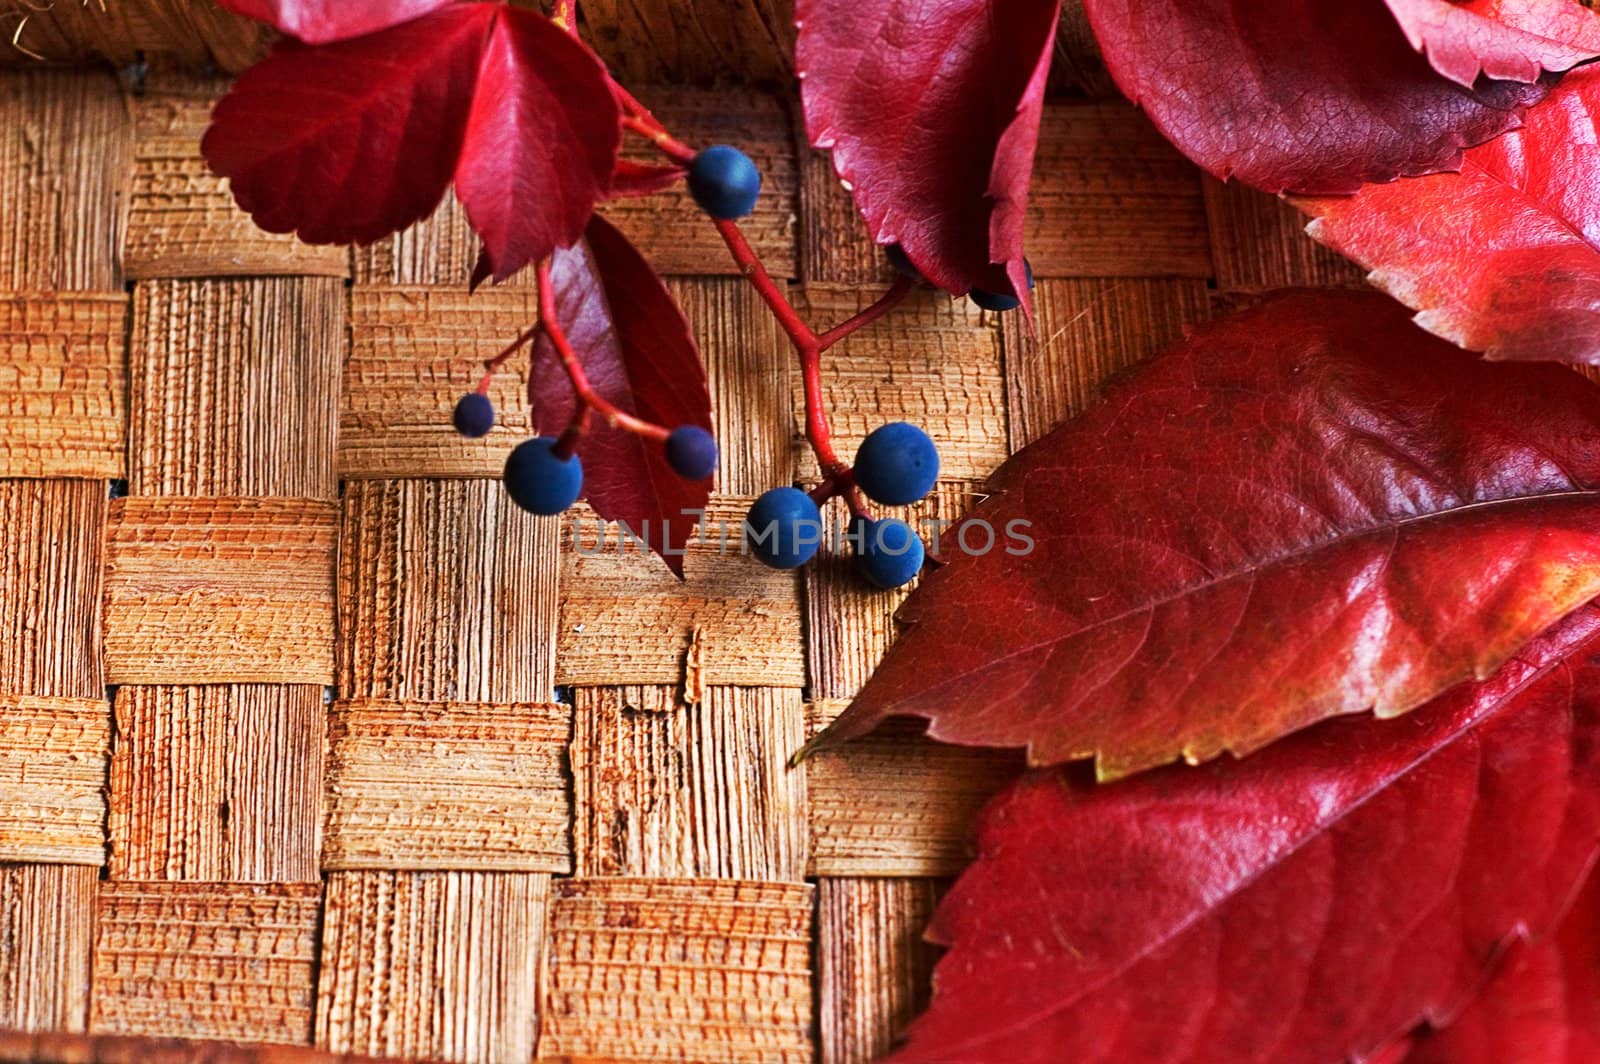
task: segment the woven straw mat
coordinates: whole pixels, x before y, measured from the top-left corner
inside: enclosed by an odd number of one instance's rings
[[[256,230],[201,161],[197,142],[224,81],[194,68],[237,69],[260,51],[262,34],[199,1],[7,3],[30,52],[83,65],[56,70],[14,53],[0,81],[0,888],[0,1060],[302,1060],[325,1053],[497,1062],[549,1059],[855,1062],[881,1055],[926,1001],[934,952],[919,936],[942,890],[968,859],[972,815],[1019,767],[1014,754],[946,748],[894,729],[790,771],[786,758],[850,699],[888,646],[899,594],[866,591],[840,560],[779,574],[708,545],[692,546],[683,584],[650,556],[575,551],[573,516],[535,520],[510,506],[495,479],[506,451],[529,431],[519,368],[493,386],[504,423],[482,442],[455,437],[447,413],[492,353],[536,318],[528,280],[466,295],[476,246],[456,205],[370,249],[313,248]],[[1292,212],[1270,199],[1205,179],[1115,95],[1069,2],[1051,104],[1044,115],[1027,248],[1039,279],[1037,332],[929,291],[829,356],[824,385],[842,454],[885,420],[918,422],[940,443],[946,477],[916,516],[956,517],[1000,461],[1088,402],[1104,377],[1178,338],[1182,327],[1284,284],[1359,284],[1359,275],[1310,244]],[[786,12],[776,0],[594,0],[584,18],[608,61],[685,141],[739,143],[761,165],[767,185],[747,233],[811,321],[835,321],[870,303],[888,275],[824,158],[798,145]],[[724,460],[709,518],[733,522],[763,489],[816,475],[800,434],[798,371],[784,339],[692,204],[672,193],[605,208],[667,278],[694,326],[708,366]],[[298,1051],[155,1043],[158,1037],[306,1047]]]

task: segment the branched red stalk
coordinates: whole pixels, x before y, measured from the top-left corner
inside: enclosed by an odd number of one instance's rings
[[[550,264],[547,260],[538,264],[537,273],[540,322],[531,333],[542,327],[547,334],[577,398],[577,408],[573,419],[558,441],[555,451],[559,457],[569,457],[586,428],[591,410],[613,427],[621,427],[644,438],[660,442],[667,438],[670,430],[622,411],[594,391],[558,319]]]
[[[818,337],[818,344],[821,351],[825,351],[855,332],[871,324],[893,310],[909,295],[917,282],[914,278],[902,276],[874,303]]]
[[[821,502],[834,495],[842,495],[856,516],[869,516],[853,480],[849,466],[836,455],[831,438],[831,431],[822,396],[821,355],[834,345],[889,312],[907,296],[915,284],[913,278],[901,277],[879,300],[820,336],[804,321],[762,263],[735,221],[718,219],[715,224],[735,260],[774,315],[795,348],[801,365],[806,417],[806,434],[824,478],[812,495]]]
[[[795,348],[801,362],[806,410],[806,433],[824,477],[831,478],[848,468],[837,456],[831,443],[831,431],[823,404],[821,390],[820,359],[822,348],[819,338],[801,317],[766,270],[735,221],[718,220],[715,224],[736,262],[767,305]]]
[[[697,154],[693,148],[673,137],[661,122],[639,101],[629,91],[613,80],[613,91],[624,112],[622,119],[623,128],[639,135],[650,141],[657,150],[679,165],[688,165]]]
[[[480,394],[487,394],[494,375],[509,358],[524,346],[536,339],[540,330],[542,323],[537,322],[520,335],[496,355],[484,361],[485,372],[475,390]]]
[[[857,509],[855,504],[860,501],[855,492],[853,470],[845,469],[838,473],[824,478],[808,492],[809,496],[820,506],[830,499],[839,496],[844,497],[854,513],[864,517],[871,516],[863,509]]]

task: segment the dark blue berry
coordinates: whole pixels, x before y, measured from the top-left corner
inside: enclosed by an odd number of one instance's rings
[[[581,460],[575,454],[563,459],[554,453],[556,437],[540,436],[523,442],[513,449],[506,461],[503,479],[507,492],[519,507],[534,514],[547,515],[559,514],[571,506],[581,494],[583,479]]]
[[[1015,309],[1022,304],[1017,296],[1008,293],[1004,294],[989,292],[973,288],[968,295],[981,309],[993,312],[1003,312]],[[1029,291],[1035,287],[1034,275],[1030,263],[1025,260],[1025,265]]]
[[[926,551],[921,540],[906,522],[893,518],[857,522],[854,527],[857,538],[858,568],[871,583],[883,588],[896,588],[910,582],[922,568]]]
[[[709,432],[699,426],[685,425],[672,430],[665,443],[665,453],[668,464],[679,476],[689,480],[701,480],[710,476],[717,467],[718,459],[717,443]]]
[[[718,145],[706,149],[697,154],[689,166],[688,184],[691,194],[698,205],[715,219],[732,220],[744,217],[754,209],[761,186],[761,175],[753,161],[739,149],[726,145]]]
[[[461,397],[454,408],[452,419],[455,429],[461,436],[469,438],[480,438],[488,434],[495,424],[495,412],[492,403],[486,396],[476,392],[469,392]]]
[[[924,498],[935,484],[939,471],[939,456],[933,441],[919,427],[903,422],[894,422],[879,427],[866,437],[857,451],[854,468],[855,483],[873,500],[886,505],[906,505]]]
[[[775,569],[793,569],[805,564],[817,551],[822,539],[822,525],[819,507],[806,493],[792,487],[780,487],[769,490],[756,499],[746,516],[745,529],[746,542],[751,553],[764,564]]]
[[[994,312],[1004,312],[1016,309],[1021,305],[1020,299],[1014,295],[1009,294],[991,293],[973,288],[969,294],[972,301],[984,310]]]
[[[888,261],[897,272],[908,277],[920,277],[920,273],[900,244],[894,243],[886,246],[885,251]]]

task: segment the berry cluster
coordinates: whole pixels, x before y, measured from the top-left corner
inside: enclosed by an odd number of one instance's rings
[[[939,457],[933,441],[919,427],[897,421],[875,429],[860,445],[852,468],[818,490],[824,499],[835,493],[844,494],[851,483],[873,501],[886,505],[905,505],[919,501],[932,490],[939,472]],[[778,487],[763,493],[747,512],[745,532],[747,544],[758,559],[773,568],[790,569],[803,565],[815,555],[823,539],[820,506],[814,496],[792,487]],[[925,546],[907,523],[897,518],[872,519],[862,508],[852,516],[850,538],[856,550],[858,568],[871,583],[884,588],[900,587],[915,577],[924,564]]]
[[[940,459],[932,440],[920,428],[903,422],[882,425],[863,440],[851,467],[834,457],[820,400],[817,364],[823,350],[894,307],[920,278],[917,268],[899,245],[889,245],[886,253],[902,279],[876,304],[832,330],[818,335],[802,322],[752,252],[735,223],[754,209],[762,184],[760,171],[746,153],[725,144],[694,152],[673,139],[636,101],[624,100],[631,112],[625,126],[645,135],[684,167],[692,199],[713,219],[729,247],[796,346],[805,369],[808,434],[824,470],[825,481],[810,494],[793,487],[776,487],[757,498],[745,517],[746,546],[764,565],[793,570],[813,558],[824,539],[820,504],[841,496],[851,508],[850,535],[862,575],[884,589],[902,586],[915,578],[925,562],[925,546],[907,523],[895,518],[872,519],[860,497],[888,506],[904,506],[923,499],[936,483]],[[710,432],[690,424],[669,430],[621,414],[589,391],[582,370],[553,319],[554,305],[541,295],[542,323],[556,344],[580,402],[573,424],[560,436],[539,436],[519,444],[507,458],[503,480],[514,503],[533,514],[555,515],[569,508],[583,493],[583,468],[577,449],[591,407],[661,445],[666,462],[677,475],[693,481],[709,477],[717,466],[718,448]],[[452,421],[460,435],[479,439],[492,429],[496,415],[486,395],[488,379],[457,402]],[[1016,295],[972,291],[969,296],[985,311],[1006,311],[1021,305]],[[537,333],[532,329],[488,364],[489,373]],[[541,291],[549,282],[548,266],[542,266]]]

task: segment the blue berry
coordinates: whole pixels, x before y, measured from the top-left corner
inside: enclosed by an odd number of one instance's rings
[[[974,289],[968,295],[981,309],[993,312],[1003,312],[1015,309],[1021,305],[1020,299],[1011,293],[1003,294]],[[1030,263],[1025,260],[1026,275],[1030,292],[1035,286],[1034,276]]]
[[[665,451],[667,462],[674,472],[685,479],[698,481],[710,476],[717,467],[718,459],[717,443],[709,432],[699,426],[685,425],[672,430],[665,442]]]
[[[485,396],[476,392],[469,392],[459,399],[453,411],[452,422],[457,432],[462,436],[468,438],[480,438],[488,434],[495,424],[495,412],[491,401]]]
[[[893,518],[879,520],[856,522],[855,529],[858,539],[858,568],[869,581],[882,588],[896,588],[910,582],[922,568],[926,551],[921,540],[906,522]]]
[[[543,515],[559,514],[571,506],[581,494],[583,479],[581,460],[575,454],[563,459],[554,454],[556,437],[540,436],[520,443],[507,458],[503,479],[506,490],[516,504],[528,512]]]
[[[819,507],[806,493],[792,487],[778,487],[770,490],[758,497],[748,512],[745,523],[746,541],[751,551],[763,564],[776,569],[793,569],[805,564],[817,551],[822,539],[822,525]]]
[[[739,149],[726,145],[718,145],[706,149],[697,154],[689,166],[688,184],[691,194],[698,205],[715,219],[732,220],[749,215],[754,208],[761,186],[761,175],[753,161]]]
[[[854,468],[855,483],[874,501],[887,505],[906,505],[924,498],[935,484],[939,471],[939,457],[935,445],[923,430],[906,422],[893,422],[879,427],[865,438],[857,451]]]
[[[1004,312],[1016,309],[1021,305],[1020,299],[1014,295],[1009,294],[991,293],[973,288],[969,294],[972,301],[984,310],[994,312]]]
[[[902,246],[897,243],[886,245],[885,254],[890,264],[900,274],[910,277],[920,277],[920,272],[912,262]]]

